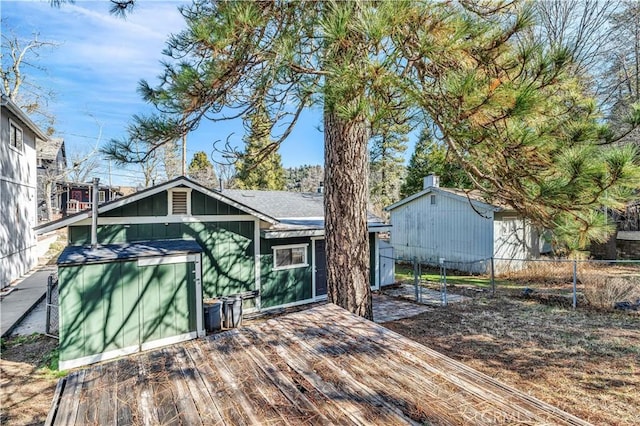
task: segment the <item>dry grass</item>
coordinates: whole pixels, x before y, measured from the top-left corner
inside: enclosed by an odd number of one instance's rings
[[[601,274],[591,274],[586,281],[585,279],[583,291],[586,299],[591,306],[602,309],[609,309],[613,308],[616,302],[634,302],[640,299],[640,277],[624,276],[613,276]]]
[[[40,335],[24,337],[20,336],[3,341],[0,363],[0,424],[23,425],[32,425],[43,424],[47,416],[58,378],[47,366],[51,361],[51,356],[57,344],[56,340]]]
[[[557,306],[548,306],[533,300],[522,300],[498,297],[494,299],[478,298],[464,304],[450,305],[412,318],[386,323],[388,328],[426,345],[485,373],[597,425],[640,425],[640,316],[632,314],[583,310],[574,311]]]

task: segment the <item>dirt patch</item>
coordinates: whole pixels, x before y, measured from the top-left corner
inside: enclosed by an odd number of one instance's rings
[[[535,300],[521,300],[503,297],[491,298],[478,297],[465,303],[436,308],[430,312],[411,318],[385,323],[386,327],[465,363],[470,366],[594,424],[611,425],[637,425],[640,421],[640,317],[623,313],[580,310],[576,311],[557,305],[548,305]]]
[[[26,337],[20,336],[3,340],[0,364],[0,424],[25,425],[43,424],[46,419],[58,379],[58,373],[50,369],[51,365],[55,363],[55,349],[57,345],[57,340],[41,335],[34,335]]]

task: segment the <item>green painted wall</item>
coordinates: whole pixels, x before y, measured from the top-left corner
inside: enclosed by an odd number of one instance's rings
[[[270,240],[261,239],[261,307],[266,308],[306,300],[312,298],[312,251],[311,240],[308,238],[293,238],[287,239]],[[273,269],[273,246],[289,245],[292,244],[309,244],[307,252],[308,267],[290,269],[275,271]]]
[[[134,261],[59,267],[60,336],[60,359],[64,361],[138,345],[143,343],[190,332],[196,331],[196,302],[194,271],[194,262],[186,263],[139,267]]]
[[[109,211],[100,215],[106,217],[166,216],[168,213],[168,191],[163,192],[147,197],[143,199]],[[247,214],[238,209],[214,198],[208,196],[198,191],[193,190],[191,193],[191,211],[192,215],[242,215]]]
[[[241,292],[255,290],[255,258],[253,238],[255,222],[217,222],[219,223],[195,224],[188,225],[194,231],[193,235],[203,249],[202,257],[203,291],[205,297],[223,296]]]
[[[99,225],[98,230],[98,243],[107,244],[165,239],[191,239],[197,241],[203,249],[202,260],[202,282],[204,297],[223,296],[255,289],[255,262],[253,240],[255,223],[247,221],[234,221],[236,222],[186,223],[169,223],[118,225]],[[71,226],[69,230],[70,245],[82,245],[90,243],[90,226]]]
[[[192,191],[192,215],[244,215],[248,213],[243,212],[238,209],[223,202],[196,191]]]
[[[106,217],[145,216],[166,216],[168,213],[168,195],[167,191],[163,191],[163,192],[150,196],[136,202],[128,204],[122,207],[117,208],[101,214],[101,216]]]

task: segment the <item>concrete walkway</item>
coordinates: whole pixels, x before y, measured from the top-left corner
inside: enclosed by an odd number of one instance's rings
[[[442,306],[442,296],[441,292],[422,287],[419,290],[419,301],[416,302],[415,289],[413,285],[403,283],[395,286],[383,287],[381,293],[390,296],[410,300],[421,304],[435,306]],[[461,295],[455,294],[447,294],[447,303],[459,303],[468,299]]]
[[[372,296],[374,321],[377,323],[383,323],[411,317],[433,310],[433,308],[420,304],[381,294],[373,294]]]
[[[9,336],[11,332],[30,311],[41,301],[46,297],[48,279],[49,275],[57,269],[55,266],[46,266],[36,270],[26,277],[17,283],[2,290],[0,298],[0,337]]]

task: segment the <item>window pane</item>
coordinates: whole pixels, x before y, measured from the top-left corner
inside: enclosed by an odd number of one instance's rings
[[[22,130],[16,128],[16,147],[21,150],[23,141],[22,140]]]
[[[276,267],[282,267],[291,265],[292,256],[292,252],[291,249],[276,249]]]
[[[302,246],[300,247],[290,247],[274,248],[274,268],[291,268],[303,266],[306,266],[306,246]]]
[[[299,248],[293,248],[292,251],[292,264],[304,264],[305,262],[304,260],[305,248],[301,247],[297,247]]]

